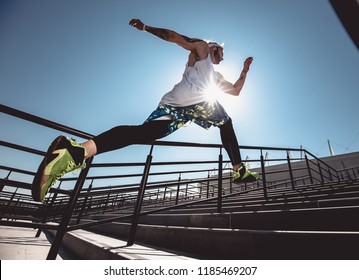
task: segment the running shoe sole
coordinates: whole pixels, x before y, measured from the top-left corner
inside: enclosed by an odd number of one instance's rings
[[[248,183],[254,182],[258,180],[258,178],[254,177],[256,176],[250,175],[244,178],[239,178],[235,180],[233,180],[233,183],[237,184]]]
[[[46,167],[52,159],[53,155],[53,153],[58,145],[65,137],[66,140],[66,136],[58,136],[51,144],[47,151],[45,156],[38,168],[37,172],[34,177],[31,189],[32,196],[34,200],[39,202],[43,201],[48,189],[52,186],[50,184],[46,189],[45,191],[44,186],[45,188],[44,183],[48,178],[49,177],[44,174],[44,171]]]

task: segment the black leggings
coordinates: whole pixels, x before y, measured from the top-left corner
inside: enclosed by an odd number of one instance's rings
[[[133,126],[117,126],[93,138],[97,148],[97,154],[99,154],[125,147],[132,144],[148,144],[167,135],[169,132],[168,125],[173,121],[169,120],[160,120],[156,121],[147,122],[141,125]],[[225,124],[219,127],[222,143],[231,161],[232,165],[236,165],[241,163],[241,157],[236,136],[233,129],[232,121],[230,118]]]
[[[224,125],[220,126],[219,126],[222,143],[226,151],[227,152],[233,166],[237,165],[242,163],[238,142],[234,131],[232,122],[231,117]]]

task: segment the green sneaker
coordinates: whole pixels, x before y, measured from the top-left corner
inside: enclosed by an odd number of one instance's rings
[[[31,189],[33,199],[40,202],[43,201],[47,193],[52,185],[65,174],[80,168],[83,169],[87,165],[83,162],[85,154],[85,149],[73,139],[69,139],[64,136],[59,136],[53,141],[48,150],[35,175]]]
[[[244,183],[254,182],[258,180],[259,178],[259,173],[257,172],[253,172],[249,171],[245,165],[243,163],[238,169],[237,171],[233,171],[232,173],[232,177],[233,183],[239,184]]]

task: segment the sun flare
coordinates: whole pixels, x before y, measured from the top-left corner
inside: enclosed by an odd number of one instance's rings
[[[219,86],[215,83],[210,83],[208,87],[206,89],[206,96],[207,102],[213,103],[218,100],[220,96],[224,94],[224,93]]]

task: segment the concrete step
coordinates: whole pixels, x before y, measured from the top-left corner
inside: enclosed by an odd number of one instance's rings
[[[237,204],[227,205],[226,203],[222,203],[222,212],[229,212],[252,211],[262,211],[269,210],[288,211],[292,209],[320,208],[323,207],[337,207],[354,206],[359,204],[359,197],[351,197],[347,198],[340,198],[315,200],[308,199],[304,200],[275,202],[265,201],[252,202],[251,204]],[[218,213],[216,202],[212,204],[204,205],[196,205],[189,207],[171,209],[162,211],[163,213],[174,214],[185,214],[208,213]]]
[[[83,260],[191,260],[191,257],[183,256],[169,250],[160,249],[153,246],[147,246],[135,243],[133,246],[127,246],[127,241],[112,237],[84,230],[74,230],[76,231],[67,232],[64,237],[62,245],[63,247],[77,258]],[[51,231],[51,235],[55,235],[55,231]]]
[[[359,259],[359,232],[317,231],[294,231],[272,230],[252,230],[230,229],[185,227],[173,226],[157,226],[140,224],[137,230],[136,241],[152,246],[173,250],[182,254],[188,254],[196,256],[200,259],[326,259]],[[124,223],[112,223],[105,226],[98,226],[91,229],[98,233],[106,235],[126,236],[129,230],[130,224]]]
[[[331,182],[327,185],[303,186],[294,190],[288,189],[289,188],[271,191],[273,193],[268,193],[268,198],[264,199],[262,194],[256,190],[250,191],[227,197],[224,197],[222,201],[222,210],[227,212],[244,211],[279,210],[300,209],[318,207],[330,207],[358,205],[359,203],[359,190],[357,185],[354,185],[350,182],[340,184]],[[210,201],[206,201],[176,209],[168,210],[168,213],[202,213],[217,212],[217,202],[215,199]]]
[[[63,242],[56,260],[76,260],[80,259],[87,260],[112,260],[116,259],[129,260],[190,260],[194,258],[182,256],[168,250],[167,251],[152,247],[136,244],[130,247],[127,246],[125,241],[83,230],[77,230],[75,231],[66,233]],[[39,237],[35,237],[37,230],[30,228],[24,228],[4,226],[0,226],[0,260],[45,260],[50,249],[55,231],[42,231]]]
[[[139,221],[144,224],[164,225],[173,226],[206,227],[211,228],[244,229],[269,230],[313,230],[346,231],[359,231],[359,221],[355,218],[359,216],[359,206],[351,206],[349,207],[313,208],[303,209],[293,209],[285,211],[277,210],[253,211],[249,211],[226,213],[220,214],[216,213],[192,214],[153,214],[142,216]]]

